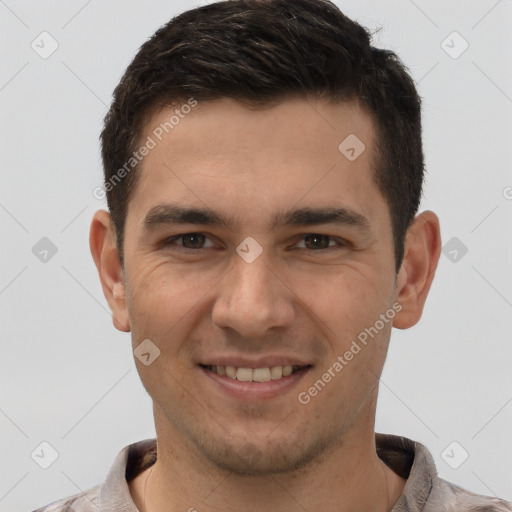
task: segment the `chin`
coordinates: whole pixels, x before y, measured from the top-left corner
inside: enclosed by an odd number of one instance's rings
[[[264,439],[260,441],[255,440],[230,444],[228,441],[206,444],[202,442],[198,447],[202,454],[213,464],[219,468],[241,476],[264,476],[294,472],[306,466],[319,458],[329,445],[320,440],[312,440],[307,444],[303,438],[291,443],[288,436],[287,439],[269,441]]]

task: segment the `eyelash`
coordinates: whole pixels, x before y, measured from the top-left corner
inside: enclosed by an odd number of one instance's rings
[[[350,244],[346,240],[328,235],[317,233],[309,233],[301,235],[301,241],[308,236],[328,237],[329,241],[335,241],[338,245],[338,249],[343,248]],[[174,242],[185,237],[193,235],[200,235],[204,237],[209,240],[211,239],[204,234],[196,232],[191,232],[187,233],[183,233],[175,235],[165,240],[163,244],[166,247],[174,245]],[[174,246],[176,251],[186,253],[195,253],[199,251],[212,248],[210,247],[193,249],[179,246]],[[335,245],[326,248],[314,249],[300,248],[311,253],[318,252],[324,252],[336,249]]]

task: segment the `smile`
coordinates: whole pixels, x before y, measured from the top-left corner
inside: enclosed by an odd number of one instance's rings
[[[200,365],[212,372],[230,379],[247,382],[267,382],[273,380],[278,380],[289,376],[299,370],[308,366],[295,365],[264,367],[254,369],[250,368],[236,367],[234,366]]]
[[[232,397],[245,400],[271,398],[281,395],[295,387],[298,383],[311,369],[313,365],[293,365],[262,367],[255,368],[239,367],[228,365],[207,365],[201,364],[197,366],[203,375],[210,381],[216,384],[215,388]]]

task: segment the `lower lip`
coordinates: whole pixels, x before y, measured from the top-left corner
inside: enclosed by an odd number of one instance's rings
[[[245,399],[265,399],[272,398],[289,391],[300,382],[311,369],[311,365],[295,372],[288,376],[266,382],[254,382],[240,381],[223,376],[213,372],[199,365],[199,369],[205,377],[216,383],[222,390],[234,398]]]

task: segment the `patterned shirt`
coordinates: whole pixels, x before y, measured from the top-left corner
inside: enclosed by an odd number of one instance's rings
[[[419,443],[403,437],[376,433],[376,444],[378,457],[396,473],[407,481],[402,494],[390,512],[512,512],[512,503],[496,498],[475,494],[438,477],[434,461],[426,447]],[[154,439],[149,439],[126,446],[117,456],[104,482],[86,491],[55,502],[33,512],[138,512],[130,494],[128,482],[156,462],[156,443]]]

